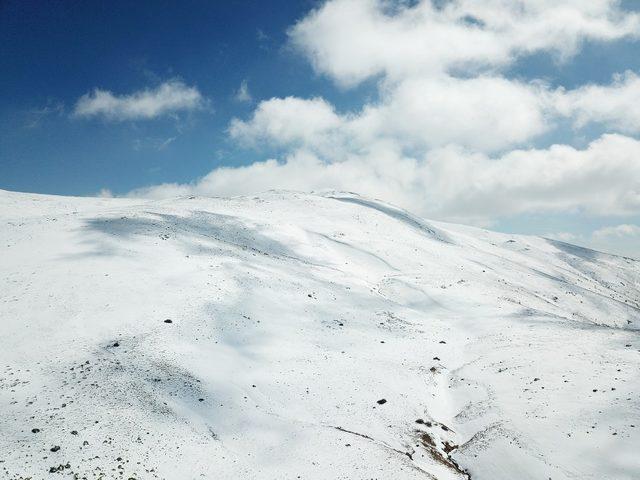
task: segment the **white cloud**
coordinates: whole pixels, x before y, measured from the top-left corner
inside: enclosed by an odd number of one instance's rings
[[[133,150],[139,151],[147,149],[151,149],[155,150],[160,151],[164,150],[178,138],[176,135],[172,137],[165,138],[157,137],[150,137],[138,138],[134,139],[133,144]]]
[[[633,224],[621,224],[599,228],[589,233],[580,234],[565,232],[546,234],[545,237],[559,240],[564,242],[577,244],[593,249],[636,258],[640,261],[640,226]]]
[[[544,238],[548,238],[562,241],[568,243],[579,241],[581,237],[579,235],[569,232],[553,232],[542,235]]]
[[[632,224],[620,224],[599,229],[593,232],[589,241],[584,243],[594,248],[627,256],[633,257],[640,260],[640,225]]]
[[[639,15],[622,11],[614,0],[485,0],[458,0],[445,3],[368,0],[330,0],[298,22],[289,32],[292,44],[305,55],[317,71],[348,88],[373,77],[377,83],[378,97],[352,112],[340,112],[324,98],[274,98],[259,103],[248,120],[234,119],[229,126],[229,136],[241,145],[258,149],[265,145],[282,150],[282,160],[272,159],[237,168],[218,168],[192,184],[166,184],[139,190],[134,194],[161,197],[192,194],[236,195],[276,188],[300,190],[345,189],[384,199],[428,217],[485,224],[497,218],[533,212],[584,212],[597,215],[640,215],[640,141],[627,135],[640,132],[638,92],[640,81],[634,72],[617,77],[608,85],[584,85],[571,90],[553,89],[543,82],[508,78],[502,67],[511,65],[522,55],[543,50],[564,58],[577,52],[584,41],[604,41],[640,36]],[[594,122],[614,133],[601,135],[582,149],[560,144],[538,149],[533,142],[567,120],[579,128]]]
[[[229,130],[231,137],[248,145],[255,145],[261,142],[268,142],[278,145],[297,145],[304,144],[309,145],[321,143],[324,137],[331,135],[340,127],[343,121],[336,113],[329,103],[319,98],[305,100],[293,97],[274,98],[260,103],[254,112],[252,117],[247,123],[234,118],[230,125]]]
[[[424,0],[416,3],[375,0],[333,0],[327,2],[296,24],[289,32],[294,46],[310,59],[317,71],[328,75],[343,85],[353,85],[380,73],[393,78],[404,78],[408,75],[449,72],[453,69],[480,67],[497,67],[510,64],[518,55],[547,50],[565,57],[575,53],[583,39],[611,40],[629,36],[638,36],[639,15],[621,12],[616,0],[571,0],[567,1],[543,0],[457,0],[438,7],[435,2]]]
[[[321,98],[306,100],[295,97],[275,98],[260,103],[248,121],[233,119],[229,129],[231,136],[246,145],[258,146],[267,142],[281,147],[305,145],[326,156],[329,161],[343,158],[344,148],[358,151],[375,140],[390,139],[407,149],[433,148],[453,144],[475,150],[489,152],[526,144],[552,129],[556,121],[566,117],[572,118],[577,128],[590,123],[601,123],[614,130],[629,133],[640,132],[640,77],[630,72],[615,78],[611,85],[587,85],[574,90],[551,89],[542,82],[526,83],[497,76],[481,76],[462,79],[444,75],[433,77],[410,77],[388,88],[383,85],[380,102],[367,105],[358,113],[338,114],[332,105]]]
[[[113,195],[112,191],[106,188],[102,188],[96,195],[97,197],[104,198],[113,198],[114,195]]]
[[[622,224],[614,226],[604,227],[593,232],[593,237],[600,239],[611,237],[640,237],[640,226],[635,225],[631,224]]]
[[[458,0],[444,3],[425,0],[414,3],[376,0],[329,0],[289,29],[290,42],[314,64],[316,71],[327,75],[342,86],[352,86],[378,75],[380,100],[364,106],[363,110],[338,122],[341,136],[347,134],[359,144],[381,136],[394,138],[408,148],[435,147],[452,144],[488,152],[526,145],[553,127],[557,119],[568,117],[578,129],[590,123],[598,123],[619,132],[635,133],[640,131],[640,79],[630,72],[615,79],[612,85],[590,85],[568,91],[562,89],[552,90],[539,80],[527,83],[499,75],[496,69],[510,65],[523,55],[539,51],[548,51],[564,57],[575,54],[584,40],[609,41],[626,37],[640,38],[640,15],[619,9],[619,2],[612,0],[577,1],[531,0]]]
[[[546,91],[541,85],[528,84],[500,77],[482,76],[464,79],[442,76],[432,77],[409,77],[383,92],[383,101],[378,105],[369,105],[352,124],[366,140],[383,136],[394,138],[409,147],[435,147],[452,144],[485,151],[490,151],[525,142],[543,133],[548,129]]]
[[[101,116],[107,119],[116,121],[120,120],[150,119],[180,111],[201,109],[206,104],[205,100],[196,87],[189,87],[179,80],[171,80],[160,85],[154,89],[146,89],[127,95],[115,95],[109,91],[97,89],[80,97],[75,106],[73,115],[77,117],[92,117]]]
[[[372,145],[368,151],[360,154],[348,154],[343,162],[325,162],[305,149],[293,153],[283,162],[271,160],[237,168],[218,168],[193,184],[156,186],[136,191],[135,195],[158,197],[193,194],[233,195],[254,193],[272,188],[306,190],[333,188],[353,191],[387,200],[428,217],[484,224],[497,217],[532,212],[555,212],[578,211],[606,215],[621,215],[640,214],[640,141],[619,135],[605,135],[581,150],[563,145],[555,145],[549,148],[515,151],[493,158],[484,154],[467,152],[459,147],[447,147],[430,151],[423,159],[404,157],[392,142],[382,142]]]
[[[248,83],[247,80],[243,80],[240,86],[236,92],[234,96],[235,100],[241,102],[247,103],[252,101],[252,97],[248,87]]]
[[[360,113],[338,114],[332,105],[321,98],[303,99],[295,97],[275,98],[260,103],[248,121],[232,120],[229,130],[231,137],[248,146],[259,146],[265,143],[282,147],[306,146],[334,161],[341,158],[345,150],[357,151],[378,140],[388,139],[410,149],[442,146],[452,144],[489,151],[525,142],[547,131],[551,109],[548,99],[550,95],[541,85],[520,83],[500,77],[484,77],[461,79],[444,76],[436,78],[413,78],[401,83],[383,95],[383,100],[377,104],[366,105]]]
[[[559,113],[574,118],[574,123],[578,128],[593,122],[602,123],[621,132],[632,133],[640,133],[640,77],[635,73],[628,71],[621,75],[615,76],[612,84],[604,86],[600,85],[586,85],[569,92],[557,91],[554,99]]]

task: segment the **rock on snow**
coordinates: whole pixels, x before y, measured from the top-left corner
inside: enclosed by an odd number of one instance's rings
[[[250,198],[183,198],[163,201],[61,197],[0,192],[0,339],[0,478],[81,478],[252,479],[625,479],[640,478],[640,262],[537,237],[509,235],[425,220],[384,203],[341,192],[312,195],[273,191]]]

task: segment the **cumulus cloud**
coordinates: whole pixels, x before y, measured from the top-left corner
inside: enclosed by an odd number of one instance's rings
[[[553,96],[559,113],[574,118],[574,123],[578,128],[591,123],[602,123],[621,132],[632,133],[640,133],[640,77],[633,72],[628,71],[623,74],[615,75],[612,85],[586,85],[572,91],[565,92],[561,89]]]
[[[503,77],[482,77],[468,79],[458,79],[450,77],[426,78],[414,78],[403,82],[386,95],[380,103],[367,105],[360,112],[340,114],[323,98],[302,99],[297,97],[275,98],[260,103],[250,119],[246,121],[235,119],[231,122],[229,130],[231,137],[248,146],[257,146],[267,144],[278,146],[307,146],[330,156],[333,160],[345,149],[358,150],[380,139],[390,139],[407,148],[437,147],[452,144],[489,151],[524,142],[547,131],[550,112],[549,93],[540,85],[509,81]]]
[[[315,98],[308,100],[292,97],[285,98],[275,98],[260,103],[249,121],[245,122],[237,119],[232,120],[229,129],[231,137],[247,145],[253,146],[266,142],[277,145],[316,145],[320,143],[328,136],[335,135],[336,130],[340,128],[343,120],[339,117],[330,104],[321,98]]]
[[[75,105],[73,113],[74,117],[103,117],[109,120],[118,121],[144,119],[150,119],[177,112],[201,109],[206,103],[204,98],[196,87],[190,87],[178,80],[172,80],[163,83],[154,89],[146,89],[126,95],[115,95],[109,91],[98,89],[79,98]]]
[[[640,77],[629,72],[607,85],[588,85],[572,90],[552,89],[539,80],[527,83],[498,76],[479,76],[465,79],[446,76],[428,77],[411,77],[384,91],[380,102],[365,105],[360,112],[338,113],[332,105],[322,98],[303,99],[295,97],[275,98],[261,102],[248,121],[233,119],[229,129],[231,137],[248,146],[271,145],[282,147],[304,145],[326,155],[329,160],[342,159],[342,149],[359,150],[377,139],[391,139],[407,149],[443,147],[451,144],[480,151],[489,152],[526,144],[552,129],[557,120],[568,118],[578,128],[595,122],[624,133],[640,132]]]
[[[545,81],[510,78],[506,67],[533,52],[546,52],[563,59],[576,53],[584,41],[609,41],[640,36],[640,16],[623,10],[615,0],[487,0],[421,1],[415,2],[376,0],[328,0],[293,26],[289,32],[290,43],[309,60],[317,72],[348,89],[368,79],[376,83],[378,96],[352,111],[341,111],[324,98],[283,97],[261,101],[247,119],[232,119],[227,133],[240,146],[260,150],[263,146],[276,147],[282,156],[241,167],[222,167],[189,184],[165,184],[138,190],[132,194],[159,197],[193,194],[236,195],[276,188],[300,190],[345,189],[384,199],[428,217],[488,225],[497,218],[534,212],[580,212],[597,215],[640,215],[640,142],[631,135],[640,132],[640,79],[633,71],[621,74],[605,85],[584,85],[571,89],[550,87]],[[536,142],[560,123],[568,123],[578,129],[596,123],[603,128],[583,147],[559,144],[548,146]]]
[[[563,1],[549,0],[457,0],[445,3],[425,0],[414,3],[376,0],[333,0],[325,3],[291,28],[290,36],[295,47],[309,58],[317,71],[326,74],[344,86],[356,84],[370,77],[382,74],[392,78],[404,78],[409,75],[447,73],[453,70],[494,68],[511,64],[517,56],[540,51],[551,51],[564,57],[574,54],[584,40],[610,40],[639,35],[640,16],[620,10],[618,0],[567,0]]]

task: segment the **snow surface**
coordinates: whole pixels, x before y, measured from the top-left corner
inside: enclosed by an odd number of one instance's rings
[[[640,479],[640,262],[537,237],[510,235],[423,220],[393,206],[347,193],[305,194],[278,191],[242,198],[182,198],[164,201],[54,197],[0,191],[0,478],[269,479]]]

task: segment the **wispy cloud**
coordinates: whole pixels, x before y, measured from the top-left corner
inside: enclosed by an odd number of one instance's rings
[[[595,230],[590,233],[578,234],[563,232],[552,233],[545,235],[545,237],[578,244],[595,249],[632,257],[640,259],[640,225],[632,224],[628,224],[609,225]]]
[[[243,102],[247,103],[252,101],[252,96],[249,90],[247,80],[243,80],[240,86],[236,92],[234,96],[236,101]]]
[[[25,114],[26,119],[25,124],[25,128],[35,128],[39,126],[46,117],[53,115],[62,115],[64,112],[64,106],[61,102],[53,100],[49,100],[45,106],[28,110]]]
[[[640,226],[632,224],[620,224],[620,225],[605,227],[597,230],[592,233],[595,238],[601,239],[609,237],[640,237]]]
[[[196,87],[190,87],[178,80],[173,80],[163,83],[154,89],[147,89],[124,95],[116,95],[109,91],[98,89],[79,98],[74,107],[73,116],[86,118],[95,117],[102,117],[109,120],[116,121],[150,119],[183,111],[191,111],[201,109],[206,105],[206,100]]]
[[[173,136],[168,138],[158,138],[154,137],[136,138],[133,142],[133,149],[137,151],[149,149],[160,151],[164,150],[178,138],[177,136]]]

